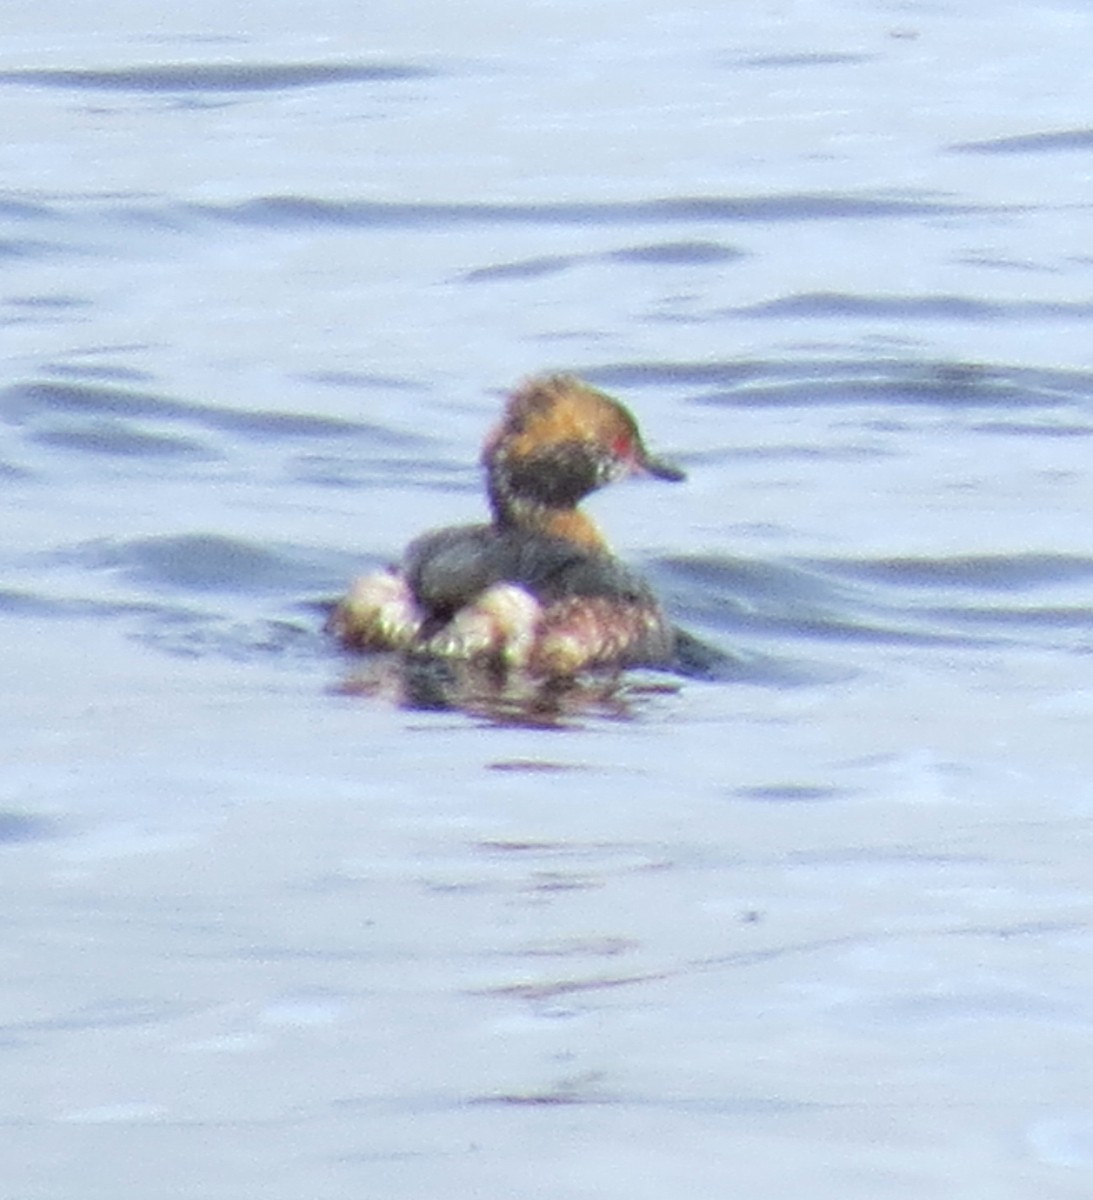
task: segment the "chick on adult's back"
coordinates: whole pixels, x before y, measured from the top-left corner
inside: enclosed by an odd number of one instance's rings
[[[330,628],[346,646],[367,651],[395,651],[460,660],[478,660],[544,677],[566,677],[590,668],[670,665],[675,651],[675,633],[647,583],[614,558],[597,526],[576,506],[591,492],[632,472],[677,482],[685,477],[679,469],[649,455],[635,420],[621,403],[569,375],[551,375],[530,380],[510,396],[499,424],[486,440],[482,456],[492,516],[490,524],[439,529],[413,541],[399,566],[357,579],[331,616]]]

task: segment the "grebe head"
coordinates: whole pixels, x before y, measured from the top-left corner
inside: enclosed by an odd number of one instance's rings
[[[572,510],[588,493],[633,472],[671,481],[684,479],[681,469],[648,454],[633,416],[622,404],[570,375],[554,375],[531,379],[510,396],[501,421],[485,443],[483,455],[496,520],[517,523],[532,510]]]

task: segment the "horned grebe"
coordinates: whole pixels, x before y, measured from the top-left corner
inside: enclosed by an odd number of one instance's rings
[[[576,505],[591,492],[632,472],[670,481],[683,480],[683,471],[648,454],[634,418],[622,404],[570,375],[552,375],[530,380],[509,397],[502,419],[486,441],[482,456],[492,514],[492,523],[439,529],[412,541],[400,565],[357,579],[332,613],[329,627],[345,646],[366,651],[396,651],[451,660],[478,661],[544,678],[565,678],[591,668],[671,665],[677,635],[648,585],[612,556],[599,529]]]

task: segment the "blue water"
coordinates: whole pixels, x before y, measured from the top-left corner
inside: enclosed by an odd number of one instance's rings
[[[1082,97],[1093,15],[1079,4],[775,6],[656,2],[433,6],[76,4],[47,0],[8,17],[0,52],[6,135],[0,148],[0,497],[0,651],[7,681],[0,704],[0,876],[7,931],[0,1001],[0,1176],[13,1197],[538,1197],[1086,1197],[1091,1185],[1089,869],[1093,620],[1090,128]],[[408,704],[394,680],[340,654],[322,634],[323,612],[353,575],[392,559],[422,529],[482,517],[477,450],[505,391],[528,372],[574,370],[632,406],[652,447],[687,467],[687,484],[625,483],[592,505],[620,555],[643,570],[716,669],[683,676],[644,673],[557,707]]]

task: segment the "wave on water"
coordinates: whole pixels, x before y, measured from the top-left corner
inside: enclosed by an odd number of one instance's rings
[[[1083,319],[1093,315],[1093,301],[1070,302],[1017,300],[1009,301],[987,300],[959,295],[883,296],[828,292],[799,294],[745,307],[721,310],[721,315],[755,319],[792,317],[802,319],[858,318],[871,319],[879,318],[902,321],[987,321],[1040,319],[1044,318]]]
[[[889,405],[893,415],[909,405],[964,409],[971,408],[1068,409],[1089,422],[1080,426],[1093,432],[1093,417],[1088,406],[1093,397],[1093,372],[1026,367],[968,361],[897,358],[862,358],[779,359],[740,359],[706,362],[640,362],[599,364],[583,368],[581,374],[600,386],[620,388],[705,388],[690,399],[693,403],[741,408],[761,406],[782,407],[870,404]]]
[[[334,590],[346,577],[348,572],[358,561],[355,557],[288,545],[276,546],[215,534],[194,534],[118,540],[99,540],[54,553],[56,558],[68,565],[78,564],[93,571],[107,571],[141,587],[185,593],[234,592],[256,595],[262,593],[292,594],[301,592]]]
[[[1018,155],[1078,151],[1087,151],[1093,148],[1093,127],[1067,130],[1030,133],[954,144],[948,148],[956,153],[977,154]]]
[[[386,427],[364,422],[301,413],[235,409],[165,396],[157,393],[74,382],[39,381],[13,385],[0,392],[0,417],[23,425],[46,413],[70,413],[120,417],[144,417],[180,421],[235,433],[289,438],[360,437],[387,442],[411,440],[408,435],[398,435]]]
[[[40,582],[0,590],[0,614],[21,619],[122,622],[137,640],[167,653],[192,657],[261,658],[286,655],[329,656],[334,651],[322,633],[324,603],[314,597],[333,595],[362,564],[362,556],[289,545],[276,545],[206,533],[184,535],[100,540],[13,559],[6,564],[12,575],[22,570]],[[265,612],[273,597],[275,613]]]
[[[841,642],[962,649],[1014,646],[1093,651],[1093,606],[1087,601],[1093,581],[1093,559],[1074,555],[1018,554],[895,559],[815,559],[783,562],[755,561],[734,557],[692,556],[663,559],[657,566],[676,613],[699,628],[715,630],[719,638],[752,646]]]
[[[0,204],[0,255],[25,258],[49,256],[101,260],[116,252],[120,228],[128,232],[127,253],[132,252],[133,239],[188,238],[203,244],[225,228],[251,230],[256,235],[312,230],[361,235],[403,231],[454,236],[484,230],[618,229],[621,240],[627,230],[646,227],[660,236],[588,255],[558,252],[521,254],[512,261],[486,261],[463,272],[462,281],[478,284],[492,280],[544,278],[579,262],[596,262],[609,268],[720,267],[754,254],[754,249],[732,245],[726,231],[743,227],[814,223],[890,223],[895,227],[942,219],[979,221],[990,216],[1015,213],[1013,206],[962,201],[943,193],[904,189],[884,191],[789,191],[736,195],[728,194],[544,200],[424,200],[417,198],[339,198],[301,193],[258,195],[228,203],[137,192],[82,193],[60,198],[35,194],[8,196]]]
[[[413,64],[384,63],[318,62],[307,63],[169,63],[107,69],[23,69],[0,71],[0,84],[80,90],[153,93],[282,91],[286,89],[352,83],[382,83],[424,79],[439,74],[435,69]]]
[[[719,266],[746,257],[746,253],[734,247],[710,241],[668,241],[632,246],[601,254],[577,255],[554,255],[501,263],[474,269],[463,274],[459,281],[467,283],[487,283],[499,281],[537,279],[557,274],[570,268],[600,262],[672,267]]]
[[[367,227],[439,228],[470,224],[603,225],[644,223],[777,222],[911,218],[979,213],[992,209],[926,195],[885,196],[838,193],[786,193],[773,195],[729,197],[668,197],[645,200],[520,203],[439,203],[363,201],[334,201],[304,196],[269,196],[230,205],[193,204],[185,207],[204,218],[248,225],[349,225]]]

